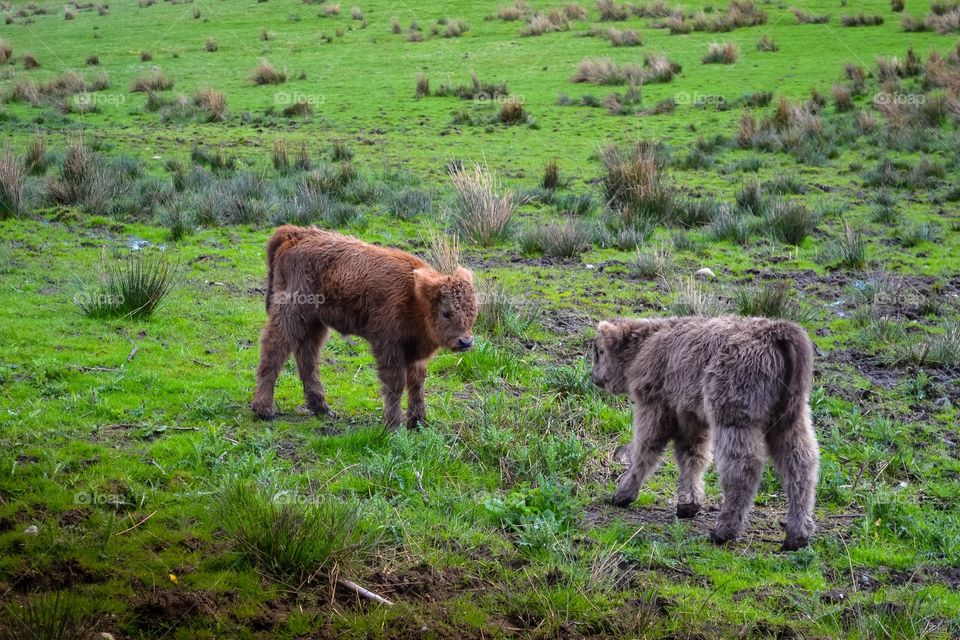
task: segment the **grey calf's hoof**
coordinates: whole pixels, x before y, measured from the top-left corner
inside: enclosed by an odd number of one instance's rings
[[[694,503],[678,503],[676,509],[677,518],[684,519],[694,518],[702,509],[701,505]]]
[[[708,532],[708,540],[712,543],[718,545],[722,545],[735,540],[738,536],[734,533],[721,531],[715,529]]]
[[[803,536],[787,536],[781,547],[781,551],[794,551],[808,546],[811,538]]]
[[[629,507],[634,500],[633,498],[629,497],[619,497],[615,493],[610,499],[610,504],[617,507],[624,508]]]

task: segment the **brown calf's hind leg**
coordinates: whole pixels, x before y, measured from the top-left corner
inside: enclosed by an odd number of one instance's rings
[[[702,508],[705,494],[703,476],[710,461],[710,440],[709,431],[706,426],[691,422],[687,422],[681,425],[674,443],[674,453],[679,471],[676,514],[678,518],[693,518]]]
[[[627,507],[636,499],[641,485],[659,464],[660,458],[672,434],[670,428],[671,422],[658,407],[634,403],[634,436],[630,451],[631,455],[630,468],[620,477],[612,502],[616,506]]]
[[[773,431],[767,434],[768,448],[788,499],[788,511],[786,527],[786,537],[782,546],[782,550],[795,550],[808,545],[815,528],[813,514],[818,473],[818,447],[811,423],[808,415],[804,415],[797,423],[782,431]]]
[[[275,418],[274,392],[277,379],[282,368],[293,349],[294,342],[285,327],[281,326],[277,316],[271,316],[263,330],[260,341],[260,361],[257,371],[257,382],[251,408],[259,418],[269,420]]]
[[[325,325],[321,325],[300,342],[295,353],[299,375],[303,385],[305,404],[305,408],[315,414],[327,414],[333,417],[333,413],[326,401],[324,389],[318,374],[318,360],[319,352],[329,333],[329,329]]]
[[[760,483],[765,457],[763,433],[759,430],[748,426],[736,426],[722,425],[714,428],[716,463],[723,491],[723,502],[716,526],[709,534],[710,541],[719,544],[733,540],[740,536],[745,528]]]
[[[408,429],[415,429],[425,423],[426,407],[424,389],[424,383],[427,371],[426,361],[418,361],[408,365],[406,371],[406,384],[408,393],[407,424]]]

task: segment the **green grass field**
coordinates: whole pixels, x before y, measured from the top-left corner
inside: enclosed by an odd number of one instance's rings
[[[601,21],[601,5],[518,4],[516,21],[498,15],[508,3],[362,1],[357,5],[287,0],[139,2],[100,5],[4,2],[0,43],[0,360],[0,638],[300,638],[729,638],[954,638],[960,636],[960,464],[960,47],[956,3],[845,1],[749,4],[752,22],[724,23],[726,4],[604,6],[626,19]],[[722,498],[714,470],[707,473],[708,510],[689,522],[674,519],[676,470],[670,453],[629,510],[608,505],[630,431],[630,404],[590,386],[589,346],[596,321],[613,316],[729,313],[788,317],[805,326],[818,348],[812,407],[822,455],[815,540],[807,550],[779,552],[785,503],[778,478],[768,467],[745,538],[722,548],[706,542]],[[264,242],[276,223],[315,224],[429,257],[429,237],[453,237],[464,214],[450,178],[451,166],[487,166],[516,204],[509,226],[489,243],[461,233],[462,259],[480,283],[482,317],[473,351],[436,357],[427,376],[428,427],[385,433],[372,358],[365,341],[332,336],[319,369],[337,419],[301,415],[302,392],[292,360],[279,379],[276,421],[256,422],[249,409],[264,313]],[[172,290],[150,316],[97,317],[80,308],[104,293],[98,284],[127,265],[170,267]],[[613,144],[652,182],[654,195],[619,189],[611,165]],[[571,81],[586,58],[611,58],[620,75],[605,84]],[[393,607],[368,602],[336,583],[343,577],[391,600]],[[702,62],[712,42],[737,46],[732,64]],[[258,86],[252,75],[263,59],[287,80]],[[169,85],[134,92],[131,85],[160,73]],[[843,26],[860,13],[884,18],[877,26]],[[674,63],[672,77],[656,76],[657,55]],[[629,29],[643,44],[612,46]],[[544,186],[552,162],[559,168],[559,184]],[[692,278],[704,266],[714,278]]]

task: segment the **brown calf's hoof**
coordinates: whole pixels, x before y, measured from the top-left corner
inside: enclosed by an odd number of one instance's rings
[[[684,519],[694,518],[702,509],[701,505],[696,503],[678,503],[676,509],[677,518]]]
[[[406,425],[408,430],[419,430],[426,426],[426,422],[424,418],[408,418]]]
[[[267,407],[255,405],[251,407],[256,417],[262,420],[273,420],[276,416],[276,408],[272,406]]]
[[[807,547],[811,541],[808,537],[798,536],[788,536],[784,541],[781,547],[781,551],[795,551]]]
[[[328,404],[325,402],[319,405],[314,405],[304,404],[298,407],[298,413],[305,414],[310,414],[318,416],[327,416],[334,419],[337,417]]]

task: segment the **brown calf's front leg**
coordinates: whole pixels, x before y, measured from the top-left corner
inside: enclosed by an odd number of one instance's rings
[[[275,418],[276,410],[274,404],[274,392],[277,379],[282,368],[293,349],[293,343],[288,332],[284,331],[277,316],[271,316],[263,330],[260,341],[260,361],[257,371],[257,382],[251,408],[259,418],[269,420]]]
[[[324,388],[319,378],[318,371],[318,359],[319,351],[326,339],[329,331],[326,326],[322,325],[300,342],[295,353],[299,375],[303,385],[305,404],[305,408],[315,414],[325,414],[333,416],[331,409],[325,400]]]
[[[424,383],[427,371],[426,361],[418,361],[408,365],[406,369],[406,382],[408,394],[407,425],[408,429],[415,429],[426,423],[425,417],[426,407],[424,389]]]
[[[384,403],[384,425],[391,430],[396,428],[403,422],[403,415],[401,407],[402,396],[405,384],[405,370],[397,358],[377,356],[377,371],[381,384],[381,391]]]

